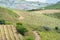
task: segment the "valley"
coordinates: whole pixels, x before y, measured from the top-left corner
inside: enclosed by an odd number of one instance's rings
[[[35,2],[31,1],[19,0],[7,0],[9,1],[3,0],[4,1],[0,0],[0,40],[60,40],[60,8],[59,4],[60,6],[60,1],[59,1],[55,3],[48,3],[46,2],[47,3],[43,2],[38,2],[40,1]]]

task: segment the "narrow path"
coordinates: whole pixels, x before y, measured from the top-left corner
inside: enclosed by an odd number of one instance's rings
[[[36,31],[33,31],[33,32],[35,39],[36,40],[40,40],[40,37]]]

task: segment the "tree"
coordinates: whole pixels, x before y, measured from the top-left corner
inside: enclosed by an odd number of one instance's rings
[[[29,31],[21,24],[23,23],[17,23],[16,26],[17,31],[21,34],[24,35],[25,33],[25,32]]]

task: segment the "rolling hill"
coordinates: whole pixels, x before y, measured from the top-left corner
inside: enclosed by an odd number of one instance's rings
[[[19,20],[23,23],[30,25],[33,25],[30,27],[37,26],[46,25],[52,26],[56,26],[58,24],[59,26],[60,22],[59,24],[60,20],[59,19],[53,18],[45,15],[37,11],[38,12],[28,12],[24,11],[14,10],[14,12],[18,14],[19,16],[20,14]],[[22,18],[22,19],[21,20],[21,18]],[[48,21],[48,19],[49,19],[49,20]],[[46,20],[47,20],[47,21],[46,22]],[[52,21],[53,20],[55,21]],[[53,25],[51,25],[51,24],[52,24]]]
[[[26,11],[16,10],[12,10],[20,16],[19,18],[18,18],[20,22],[24,24],[25,27],[30,29],[31,31],[31,29],[36,30],[39,34],[41,38],[41,40],[57,40],[60,39],[59,36],[60,34],[58,33],[54,30],[55,26],[58,26],[60,29],[59,25],[60,27],[60,19],[59,19],[52,17],[44,15],[44,14],[37,11],[36,12],[32,11],[33,12]],[[42,30],[42,26],[47,26],[52,29],[50,30],[52,31],[46,31]],[[53,39],[51,39],[51,38],[52,38]]]
[[[60,9],[60,1],[55,4],[52,4],[48,6],[45,7],[45,9]]]
[[[12,11],[6,8],[4,8],[0,7],[0,20],[6,20],[4,21],[8,23],[11,22],[9,23],[13,22],[12,23],[16,21],[18,16],[19,15],[15,15],[17,14]]]

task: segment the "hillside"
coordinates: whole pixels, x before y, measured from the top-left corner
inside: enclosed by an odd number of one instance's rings
[[[60,13],[55,13],[51,14],[45,14],[45,15],[55,18],[60,19]]]
[[[5,20],[6,22],[16,23],[17,21],[21,22],[25,28],[27,28],[30,31],[25,36],[23,36],[23,39],[26,40],[28,39],[29,40],[29,37],[31,40],[34,39],[33,32],[36,31],[36,33],[38,33],[39,35],[38,37],[40,36],[41,40],[59,40],[60,38],[59,37],[60,37],[60,34],[59,33],[60,33],[60,19],[59,20],[60,10],[39,10],[39,11],[23,11],[23,10],[11,10],[11,9],[2,8],[0,7],[0,19],[2,19]],[[4,34],[4,36],[1,39],[4,39],[4,38],[9,40],[10,39],[14,40],[14,38],[16,38],[16,40],[19,40],[19,38],[17,38],[18,35],[17,36],[14,34],[13,33],[17,33],[14,30],[16,30],[16,29],[14,29],[15,28],[15,26],[13,26],[12,25],[10,26],[10,25],[0,25],[1,27],[0,28],[2,28],[0,29],[0,33],[2,35]],[[50,13],[54,15],[54,17],[50,16],[48,14]],[[44,29],[44,26],[46,26],[48,28],[48,31],[46,29]],[[55,30],[56,25],[58,27],[58,30]],[[44,15],[44,13],[47,13],[47,15]],[[55,14],[56,12],[59,13],[59,14]],[[57,16],[57,18],[55,18]],[[13,36],[11,36],[13,34]],[[7,37],[5,38],[5,36]],[[55,15],[57,15],[55,16]],[[23,27],[21,26],[21,27]],[[14,27],[12,28],[12,27]],[[20,37],[20,38],[22,38]],[[52,12],[51,12],[52,11]],[[54,14],[53,13],[54,13]],[[47,15],[48,15],[48,16]],[[48,27],[47,26],[48,26]],[[3,29],[4,28],[4,29]],[[8,28],[9,28],[9,29]],[[12,31],[13,31],[13,32]],[[3,32],[3,33],[2,32]],[[35,34],[35,33],[34,33]],[[9,36],[9,37],[8,37]],[[14,36],[14,37],[13,36]],[[52,38],[52,39],[51,39]]]
[[[18,18],[20,22],[24,24],[24,25],[27,28],[29,27],[29,29],[32,29],[38,31],[39,34],[41,38],[41,40],[51,40],[52,37],[52,40],[54,40],[54,39],[57,40],[57,39],[60,39],[59,37],[60,34],[59,34],[54,30],[55,26],[58,26],[60,28],[59,26],[60,26],[60,19],[54,18],[49,16],[46,16],[47,15],[41,14],[40,12],[37,11],[35,12],[32,11],[32,12],[28,12],[29,11],[13,10],[14,12],[17,13],[20,17]],[[42,26],[48,26],[49,28],[51,28],[51,31],[48,31],[47,32],[42,29]],[[39,30],[39,31],[38,30]],[[44,36],[45,35],[45,36]]]
[[[52,4],[48,6],[45,7],[45,9],[60,9],[60,1],[55,4]]]
[[[19,20],[23,23],[30,25],[34,25],[30,27],[36,26],[47,25],[52,26],[57,26],[55,25],[59,24],[60,20],[59,22],[59,19],[54,18],[41,14],[39,13],[41,12],[36,11],[38,12],[28,12],[24,11],[14,10],[14,12],[16,12],[19,16],[20,14]],[[22,20],[21,18],[22,16]],[[49,19],[49,20],[48,21],[48,19]],[[47,21],[46,22],[46,20],[47,20]],[[53,20],[55,21],[52,21]],[[52,24],[53,25],[51,25],[51,24]]]
[[[17,14],[12,11],[6,8],[4,8],[0,7],[0,20],[5,20],[6,23],[10,23],[8,22],[12,23],[17,21],[17,19],[18,15],[15,15]]]

